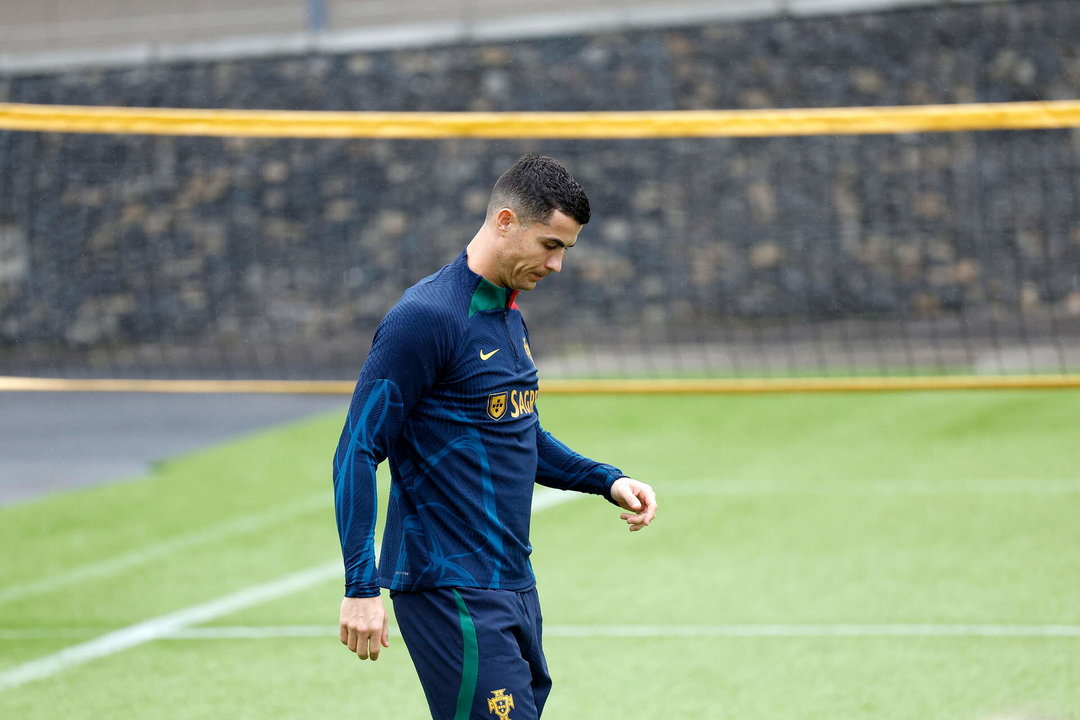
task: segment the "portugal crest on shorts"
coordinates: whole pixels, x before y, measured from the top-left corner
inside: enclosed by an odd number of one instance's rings
[[[508,391],[490,394],[488,399],[487,410],[487,414],[494,420],[498,420],[502,418],[506,411],[507,407]]]
[[[501,720],[510,720],[509,715],[510,710],[514,708],[514,700],[512,694],[504,695],[505,689],[492,690],[493,697],[488,699],[489,714],[494,714]]]

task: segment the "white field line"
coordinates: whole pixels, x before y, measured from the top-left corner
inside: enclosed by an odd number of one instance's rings
[[[1065,638],[1080,637],[1080,625],[931,624],[735,624],[731,625],[553,625],[545,626],[544,637],[571,638],[620,637],[629,639],[674,637],[685,638],[896,638],[904,637],[987,638]],[[337,628],[332,626],[287,625],[283,626],[227,626],[186,628],[168,636],[168,639],[271,639],[294,638],[337,638]]]
[[[70,640],[82,637],[94,637],[110,630],[107,627],[27,627],[10,627],[0,628],[0,641],[39,640]]]
[[[759,482],[713,479],[709,480],[697,480],[681,485],[674,480],[669,487],[660,486],[657,493],[663,496],[755,496],[759,495],[826,496],[909,496],[988,495],[1059,495],[1080,494],[1080,479],[985,480],[949,481],[867,481],[861,484],[839,484],[809,480],[787,481],[763,480]]]
[[[25,597],[49,592],[60,588],[114,575],[123,571],[170,555],[174,553],[214,542],[228,539],[265,528],[278,522],[320,510],[329,510],[333,501],[330,493],[321,493],[304,500],[280,506],[266,512],[250,515],[208,527],[196,532],[153,544],[97,562],[76,567],[35,581],[12,585],[0,589],[0,604]]]
[[[1080,625],[938,624],[732,624],[728,625],[550,625],[545,627],[545,637],[564,638],[587,638],[606,637],[631,639],[676,637],[683,638],[1001,638],[1080,638]],[[233,640],[242,639],[337,638],[337,627],[329,625],[280,625],[276,626],[221,626],[183,627],[158,638],[174,640]],[[52,639],[93,632],[89,629],[43,628],[39,630],[14,628],[0,630],[0,640],[31,639]],[[397,635],[396,627],[391,626],[391,634]]]
[[[743,625],[684,626],[642,625],[576,626],[562,625],[544,629],[545,636],[576,638],[599,637],[624,637],[631,639],[642,637],[675,637],[818,638],[839,637],[843,638],[912,637],[955,637],[959,638],[990,637],[1048,638],[1080,637],[1080,625],[925,624],[921,625],[897,624],[820,624],[814,625],[749,624]]]
[[[206,603],[190,607],[128,626],[46,656],[13,667],[0,673],[0,691],[11,689],[34,681],[44,679],[76,666],[173,635],[194,625],[211,621],[223,616],[297,592],[343,575],[341,560],[335,560],[221,597]],[[579,497],[576,493],[550,491],[534,493],[533,512],[540,511]]]
[[[91,640],[22,664],[0,673],[0,691],[10,689],[30,682],[47,678],[64,670],[144,644],[171,634],[192,625],[210,621],[222,616],[299,591],[318,583],[330,580],[342,574],[341,562],[336,561],[288,575],[270,582],[250,587],[205,603],[147,620],[106,634]]]

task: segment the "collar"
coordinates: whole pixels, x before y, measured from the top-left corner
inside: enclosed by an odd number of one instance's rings
[[[516,299],[520,291],[501,287],[494,284],[468,267],[467,255],[464,250],[458,259],[466,273],[476,282],[475,289],[471,297],[468,313],[470,318],[478,312],[507,309],[518,309]]]

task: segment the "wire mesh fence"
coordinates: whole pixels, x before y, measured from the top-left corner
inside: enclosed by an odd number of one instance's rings
[[[634,140],[315,140],[0,132],[0,374],[75,377],[350,378],[364,358],[375,324],[406,287],[454,258],[480,225],[491,184],[522,152],[537,151],[557,157],[571,169],[591,196],[595,216],[558,275],[520,300],[546,377],[772,377],[976,373],[1067,373],[1080,368],[1080,133],[1077,129],[848,136]]]

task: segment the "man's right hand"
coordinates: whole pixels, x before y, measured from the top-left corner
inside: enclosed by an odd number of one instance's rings
[[[361,659],[378,660],[381,647],[389,647],[388,634],[388,620],[381,596],[366,598],[345,597],[341,606],[339,624],[339,639],[345,645]]]

